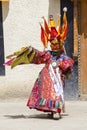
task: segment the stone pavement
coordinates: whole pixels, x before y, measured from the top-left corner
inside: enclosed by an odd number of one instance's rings
[[[66,114],[62,114],[62,118],[59,120],[55,120],[47,118],[47,114],[39,111],[33,110],[29,110],[26,106],[27,99],[19,100],[20,99],[15,99],[13,100],[4,100],[6,101],[1,100],[0,103],[0,130],[87,130],[87,101],[66,101]]]

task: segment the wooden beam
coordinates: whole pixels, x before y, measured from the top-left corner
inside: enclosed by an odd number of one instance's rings
[[[77,21],[78,23],[77,18],[77,0],[75,0],[74,3],[74,55],[73,53],[74,58],[76,58],[77,60],[78,54],[78,30]]]

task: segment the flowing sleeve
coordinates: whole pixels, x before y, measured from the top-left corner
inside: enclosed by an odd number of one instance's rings
[[[74,64],[74,60],[71,58],[67,56],[62,55],[59,60],[58,63],[59,66],[62,71],[63,74],[67,76],[67,79],[70,75],[71,77],[72,69]]]
[[[50,51],[40,51],[36,50],[36,54],[33,60],[34,65],[35,64],[39,64],[48,63],[50,61],[51,57],[50,53],[48,52]]]
[[[40,64],[48,62],[50,59],[50,55],[49,51],[40,51],[30,46],[28,47],[22,47],[19,51],[12,53],[14,54],[8,55],[6,58],[9,60],[3,64],[6,65],[12,66],[10,67],[13,68],[17,66],[17,65],[26,64]]]

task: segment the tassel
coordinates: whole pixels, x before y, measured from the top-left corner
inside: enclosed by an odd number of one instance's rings
[[[52,100],[49,101],[50,108],[52,108]]]
[[[43,99],[42,105],[45,106],[46,102],[46,99]]]
[[[55,107],[58,108],[59,106],[59,102],[57,100],[55,103]]]
[[[49,102],[50,101],[46,100],[46,107],[49,107]]]
[[[44,99],[42,98],[39,104],[40,105],[42,105]]]

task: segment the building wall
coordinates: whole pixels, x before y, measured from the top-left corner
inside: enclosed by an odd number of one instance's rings
[[[43,46],[40,40],[40,29],[39,22],[43,22],[42,21],[41,17],[44,16],[48,21],[49,14],[54,14],[54,18],[58,19],[57,18],[57,15],[60,14],[60,0],[42,0],[44,1],[38,0],[31,0],[33,1],[25,0],[9,0],[9,2],[2,2],[3,21],[3,26],[4,44],[4,51],[5,57],[10,54],[24,46],[28,46],[30,45],[40,50],[43,50]],[[16,98],[28,97],[32,88],[35,80],[39,72],[43,66],[44,65],[31,65],[27,64],[29,65],[22,65],[18,66],[11,70],[11,68],[6,66],[5,69],[5,76],[0,76],[0,98],[3,99],[9,98],[13,98],[18,97]],[[5,60],[6,62],[6,57]]]

